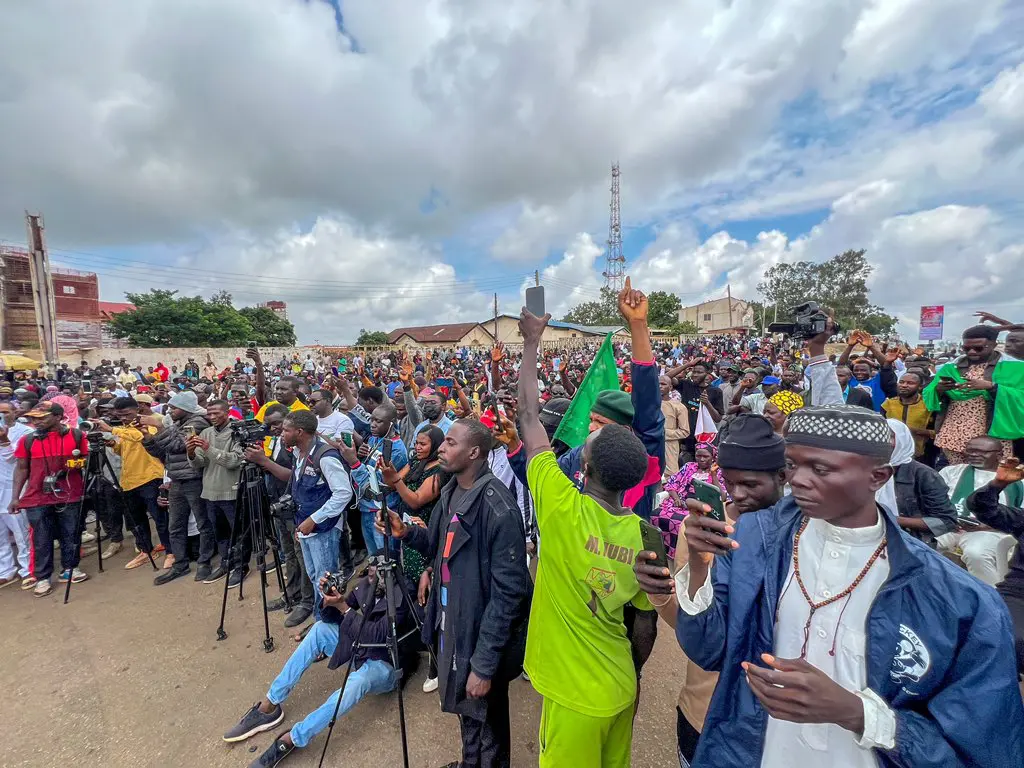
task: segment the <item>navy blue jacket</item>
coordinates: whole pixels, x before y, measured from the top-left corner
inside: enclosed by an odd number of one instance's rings
[[[641,364],[634,361],[631,367],[633,390],[631,396],[634,409],[633,430],[643,442],[649,456],[657,461],[660,473],[665,470],[665,440],[664,417],[661,408],[661,396],[659,384],[659,367],[655,364]],[[564,474],[576,484],[578,490],[583,491],[582,459],[583,445],[573,448],[558,458],[558,463]],[[646,487],[644,494],[632,507],[633,512],[648,521],[653,513],[657,484]],[[524,486],[528,487],[526,471],[527,467],[525,451],[521,449],[508,457],[510,465],[517,478]]]
[[[1024,766],[1024,707],[1018,687],[1012,627],[1007,609],[995,591],[904,532],[886,512],[890,575],[875,599],[867,619],[867,685],[893,708],[896,718],[895,749],[875,751],[881,767]],[[678,611],[677,639],[689,658],[706,670],[721,672],[693,763],[706,768],[760,765],[768,716],[744,680],[741,661],[757,661],[762,653],[773,653],[775,612],[792,557],[793,537],[802,516],[795,501],[788,496],[772,508],[740,516],[735,537],[741,546],[728,556],[716,558],[713,568],[714,603],[697,617]],[[901,635],[917,638],[926,651],[910,658],[897,654]]]

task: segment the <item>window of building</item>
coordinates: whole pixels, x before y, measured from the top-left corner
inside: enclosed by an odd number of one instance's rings
[[[68,285],[64,285],[62,288],[64,294],[75,294],[75,290],[74,286]]]
[[[713,316],[709,313],[705,313],[704,315],[703,313],[703,321],[707,322],[711,321],[712,317]]]

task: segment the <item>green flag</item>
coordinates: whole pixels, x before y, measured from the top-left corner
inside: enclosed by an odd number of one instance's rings
[[[562,441],[571,447],[582,445],[588,437],[591,410],[600,392],[606,390],[619,390],[619,378],[612,345],[612,334],[608,334],[565,413],[555,433],[554,438]]]

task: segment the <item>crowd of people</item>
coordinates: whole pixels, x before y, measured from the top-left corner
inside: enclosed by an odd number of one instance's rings
[[[521,315],[522,348],[393,350],[265,361],[255,347],[226,367],[190,360],[180,371],[159,364],[144,372],[123,359],[40,374],[4,372],[0,405],[0,581],[43,599],[59,582],[88,580],[82,559],[99,548],[104,559],[133,546],[127,570],[157,564],[156,587],[187,577],[232,588],[267,571],[262,542],[240,527],[239,484],[246,467],[258,467],[263,497],[272,514],[286,589],[267,608],[282,614],[298,645],[265,694],[223,737],[235,743],[282,726],[285,701],[303,673],[319,660],[353,669],[344,687],[275,738],[252,766],[274,767],[369,695],[392,692],[424,654],[430,661],[424,692],[438,691],[442,711],[460,718],[462,753],[450,766],[510,765],[509,684],[523,674],[543,698],[539,743],[541,766],[629,766],[644,669],[662,622],[675,636],[683,679],[676,716],[680,766],[819,765],[868,766],[1024,766],[1024,707],[1018,682],[1024,666],[1024,433],[1024,327],[983,312],[953,354],[941,355],[855,330],[829,355],[834,326],[812,339],[713,336],[654,346],[647,325],[647,297],[628,283],[617,301],[631,339],[612,345],[617,387],[592,385],[598,344],[556,349],[541,344],[548,317]],[[422,619],[422,635],[390,653],[387,599],[377,573],[388,533],[411,599],[398,598],[396,622],[407,631],[415,615]]]

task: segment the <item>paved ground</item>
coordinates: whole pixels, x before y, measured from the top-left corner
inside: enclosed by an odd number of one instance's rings
[[[283,614],[271,614],[271,630],[278,647],[271,655],[264,652],[258,582],[250,577],[244,603],[229,593],[226,641],[215,640],[222,585],[197,585],[189,578],[154,588],[151,570],[123,571],[129,553],[122,553],[99,575],[94,555],[83,566],[93,579],[72,587],[71,603],[62,605],[62,590],[39,600],[13,586],[0,590],[0,688],[6,695],[0,768],[19,766],[92,766],[138,768],[173,766],[243,768],[272,741],[269,733],[231,747],[219,737],[255,701],[260,698],[294,646],[282,624]],[[674,707],[679,687],[678,652],[673,638],[663,625],[657,647],[645,670],[645,685],[634,738],[633,765],[649,768],[676,767]],[[334,731],[325,766],[401,766],[396,694],[364,700]],[[439,712],[437,695],[422,692],[423,667],[405,689],[411,767],[435,768],[459,757],[457,719]],[[512,687],[513,766],[535,766],[540,699],[527,682],[518,680]],[[288,725],[321,703],[341,679],[324,664],[312,667],[285,706]],[[324,739],[320,737],[303,753],[296,752],[285,764],[298,767],[317,765]]]

